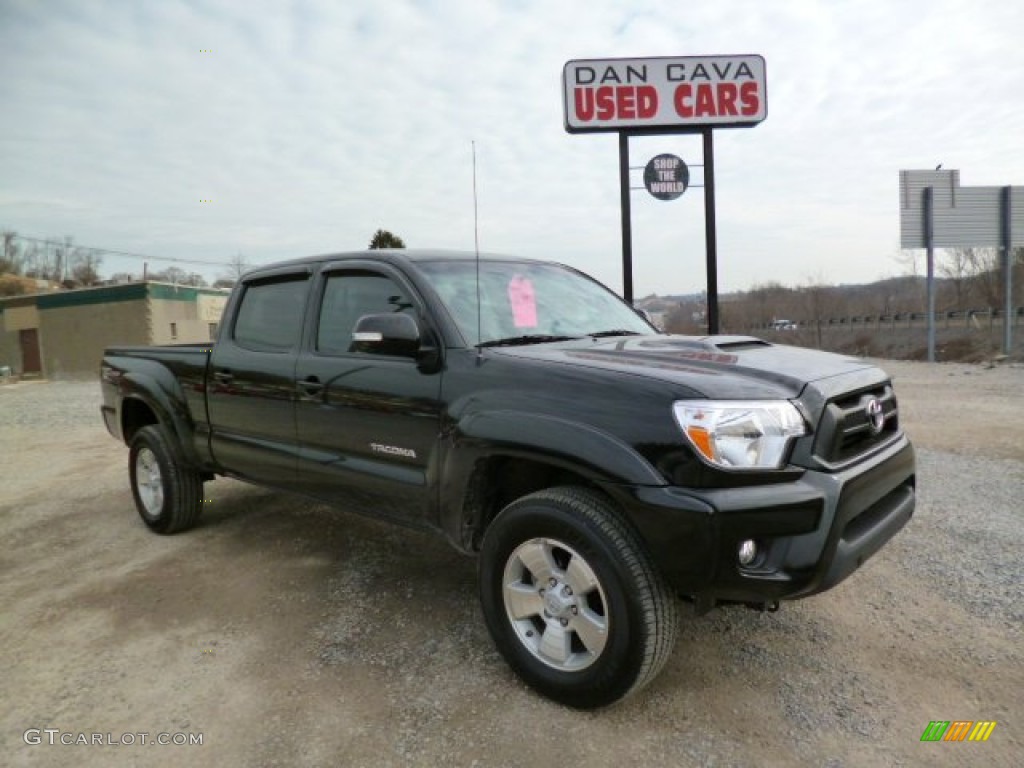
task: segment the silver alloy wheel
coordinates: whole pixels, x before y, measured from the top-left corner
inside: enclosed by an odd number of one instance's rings
[[[535,538],[522,543],[509,556],[504,570],[503,595],[507,616],[523,646],[546,665],[563,672],[575,672],[587,668],[599,658],[607,642],[610,620],[605,593],[594,571],[584,558],[563,542],[547,538]]]
[[[155,455],[149,447],[142,447],[138,452],[135,459],[135,478],[138,495],[147,516],[151,518],[157,518],[160,514],[163,506],[164,496],[161,471],[159,463]]]

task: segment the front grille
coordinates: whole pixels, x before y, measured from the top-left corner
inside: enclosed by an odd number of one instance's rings
[[[845,464],[890,441],[899,434],[899,422],[897,401],[891,385],[886,384],[845,394],[828,402],[819,425],[814,454],[822,461],[829,464]],[[883,425],[879,432],[874,432],[868,414],[868,404],[876,399],[882,407]]]

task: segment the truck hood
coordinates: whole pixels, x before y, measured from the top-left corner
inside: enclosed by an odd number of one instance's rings
[[[872,365],[859,359],[803,348],[772,344],[752,337],[724,336],[693,337],[673,335],[635,336],[500,348],[500,354],[519,358],[581,366],[653,378],[675,383],[705,397],[724,399],[792,399],[797,397],[807,384],[859,372],[859,379],[874,369]],[[877,371],[878,381],[885,377],[881,371]]]

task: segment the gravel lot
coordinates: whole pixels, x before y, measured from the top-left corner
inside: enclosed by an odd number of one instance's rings
[[[16,766],[204,765],[217,766],[577,765],[736,766],[1021,765],[1024,752],[1024,573],[1020,551],[1024,522],[1024,365],[985,366],[882,362],[895,376],[905,424],[918,449],[920,497],[916,517],[897,539],[836,590],[768,614],[728,608],[697,619],[686,609],[679,644],[663,675],[639,695],[609,710],[582,714],[544,701],[519,684],[491,646],[476,600],[474,562],[451,552],[443,542],[305,501],[224,480],[207,484],[208,510],[196,531],[170,538],[149,534],[136,516],[127,483],[127,451],[102,430],[97,382],[27,383],[0,387],[0,727],[0,763]],[[920,743],[929,720],[998,720],[988,743]],[[135,745],[92,745],[26,744],[23,735],[30,727],[114,739],[134,733]],[[152,745],[159,734],[202,734],[203,745]]]

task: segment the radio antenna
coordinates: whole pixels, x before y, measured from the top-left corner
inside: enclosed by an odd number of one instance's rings
[[[478,358],[483,355],[481,346],[482,340],[482,329],[480,285],[480,260],[478,214],[477,178],[476,163],[475,141],[471,141],[472,153],[473,189],[474,233],[475,257],[476,300],[477,318],[477,342]]]

